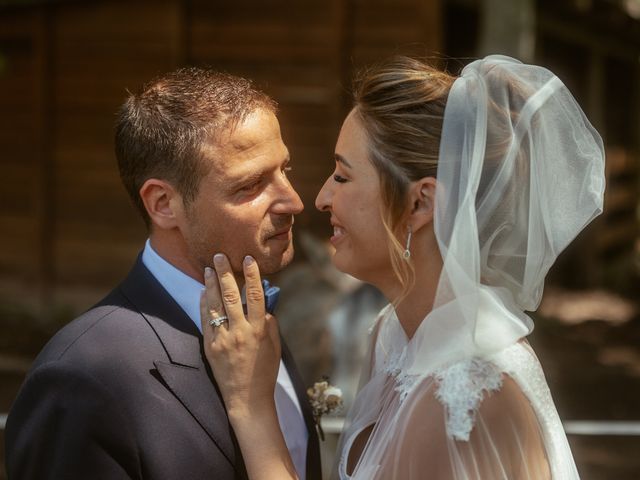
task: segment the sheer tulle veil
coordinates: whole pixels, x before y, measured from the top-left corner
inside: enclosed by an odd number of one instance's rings
[[[352,478],[448,479],[578,478],[578,474],[565,435],[536,357],[523,339],[533,330],[533,321],[523,312],[536,310],[542,296],[544,278],[559,254],[592,219],[602,212],[604,185],[604,153],[601,139],[561,80],[547,69],[502,56],[490,56],[469,64],[454,82],[447,99],[438,162],[434,228],[443,263],[434,306],[410,341],[400,326],[392,307],[384,308],[371,332],[370,348],[358,395],[348,416],[340,447],[341,457],[334,476],[346,479],[348,455],[354,442],[366,442],[351,474]]]

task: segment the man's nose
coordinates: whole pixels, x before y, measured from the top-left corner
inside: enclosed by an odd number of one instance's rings
[[[302,212],[304,208],[304,205],[300,197],[293,187],[289,184],[289,191],[290,189],[292,208],[294,209],[293,213],[298,214]]]
[[[302,202],[300,197],[291,184],[287,179],[282,186],[281,195],[281,200],[278,204],[280,208],[278,213],[294,214],[298,214],[302,212],[304,208],[304,204]]]

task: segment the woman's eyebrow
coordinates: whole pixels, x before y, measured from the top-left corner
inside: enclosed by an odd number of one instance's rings
[[[345,166],[349,168],[353,168],[351,164],[342,156],[339,154],[335,153],[334,155],[336,163],[341,163],[345,165]]]

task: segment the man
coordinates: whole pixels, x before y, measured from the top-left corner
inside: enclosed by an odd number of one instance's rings
[[[281,137],[273,100],[253,88],[248,80],[192,68],[175,71],[147,85],[139,94],[130,96],[120,110],[116,135],[116,154],[123,183],[149,228],[149,239],[128,277],[100,303],[61,330],[38,356],[11,410],[6,429],[8,479],[227,479],[247,477],[245,468],[216,385],[203,354],[199,312],[199,300],[205,267],[212,264],[213,253],[226,253],[236,273],[242,271],[241,262],[246,254],[254,257],[265,274],[277,272],[291,261],[293,253],[291,231],[294,215],[302,211],[303,205],[287,179],[289,156]],[[318,442],[303,387],[285,347],[275,394],[280,424],[300,478],[320,479]]]

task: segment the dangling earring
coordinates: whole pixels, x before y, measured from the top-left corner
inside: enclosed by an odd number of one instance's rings
[[[406,247],[403,253],[403,258],[408,261],[411,255],[410,248],[412,234],[412,230],[410,225],[408,228],[408,234],[406,243]]]

